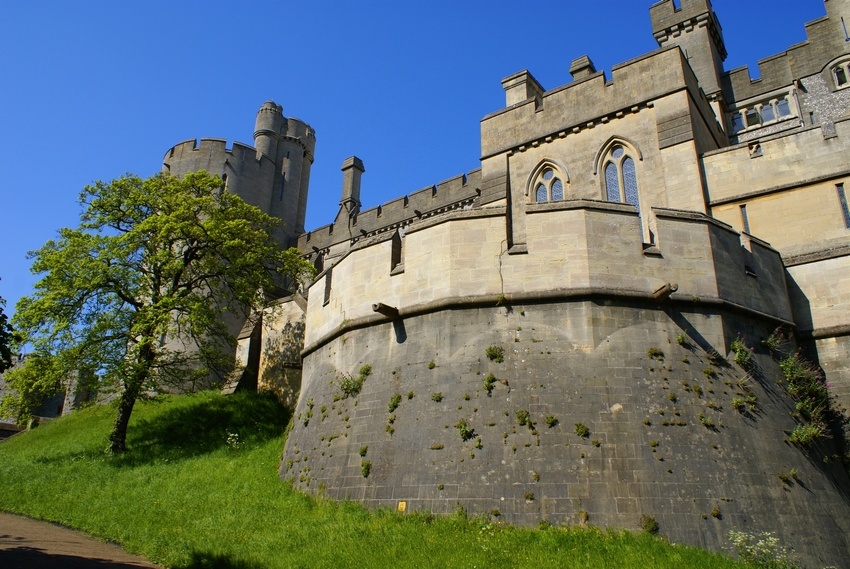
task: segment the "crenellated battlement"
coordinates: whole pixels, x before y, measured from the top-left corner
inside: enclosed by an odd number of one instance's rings
[[[508,106],[484,117],[481,122],[481,154],[484,159],[509,151],[515,151],[575,134],[608,123],[645,108],[653,102],[675,93],[687,90],[700,107],[713,136],[722,141],[724,136],[704,95],[700,93],[699,83],[680,50],[675,46],[657,50],[613,67],[610,80],[600,71],[550,90],[545,90],[538,96],[531,96],[520,102],[511,103],[514,99],[515,81],[507,81],[521,74],[516,74],[505,80]],[[647,83],[645,77],[655,77],[654,81]]]
[[[348,242],[352,244],[358,240],[409,225],[413,222],[455,209],[472,207],[480,193],[480,168],[463,175],[459,175],[432,186],[421,189],[372,208],[361,211],[352,219],[352,224],[339,228],[340,223],[333,223],[314,229],[299,236],[297,247],[305,254],[326,250],[339,243]]]
[[[725,72],[721,78],[723,92],[728,102],[743,101],[791,85],[797,80],[823,72],[825,64],[841,53],[850,54],[850,45],[841,20],[850,21],[850,10],[846,1],[831,0],[827,2],[828,15],[805,24],[807,39],[790,47],[785,51],[765,58],[758,61],[759,76],[754,80],[747,65]]]

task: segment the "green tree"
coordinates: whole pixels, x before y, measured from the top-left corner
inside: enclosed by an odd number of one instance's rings
[[[3,312],[7,301],[0,296],[0,373],[2,373],[12,365],[12,346],[15,339],[15,336],[9,323],[7,315]]]
[[[232,362],[222,347],[234,341],[222,319],[229,314],[261,309],[264,292],[312,275],[313,268],[294,249],[280,250],[271,233],[281,223],[223,189],[222,179],[199,171],[181,179],[164,173],[145,179],[129,175],[109,183],[99,182],[85,188],[79,197],[83,210],[78,229],[61,229],[58,237],[31,254],[33,272],[41,276],[32,295],[19,301],[13,321],[25,341],[33,347],[33,354],[19,370],[11,370],[9,381],[18,394],[6,404],[25,416],[38,394],[57,387],[64,379],[83,372],[97,374],[102,386],[114,386],[118,395],[118,412],[109,440],[112,453],[125,452],[128,421],[138,398],[174,385],[189,385],[216,372],[221,378]]]

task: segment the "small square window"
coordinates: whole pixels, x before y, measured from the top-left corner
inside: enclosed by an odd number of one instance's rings
[[[789,103],[787,99],[781,99],[777,101],[776,107],[777,113],[780,118],[790,116],[791,112]]]
[[[760,120],[759,113],[757,109],[750,109],[746,111],[746,126],[749,127],[755,126],[760,124]]]
[[[775,120],[775,113],[772,105],[768,103],[764,105],[761,109],[761,118],[763,123],[766,123]]]

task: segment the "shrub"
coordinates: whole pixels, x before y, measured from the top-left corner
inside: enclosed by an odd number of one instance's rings
[[[575,423],[574,428],[575,434],[581,438],[585,438],[590,435],[590,431],[588,427],[582,423]]]
[[[525,500],[529,501],[533,501],[535,498],[535,496],[533,492],[526,492],[524,495]]]
[[[809,425],[797,425],[789,440],[796,443],[806,445],[827,434],[828,416],[830,412],[830,400],[826,382],[819,368],[803,359],[797,352],[781,360],[779,364],[786,379],[786,390],[796,401],[796,408],[802,418],[808,421]]]
[[[338,386],[343,394],[343,398],[353,397],[359,394],[366,379],[372,373],[372,367],[368,364],[364,364],[360,369],[357,377],[355,378],[348,374],[343,374],[341,378],[338,379]]]
[[[781,327],[777,327],[770,335],[769,337],[761,341],[762,345],[766,347],[771,350],[777,349],[782,343],[785,339],[785,337]]]
[[[361,462],[361,473],[364,478],[368,478],[369,474],[370,474],[372,465],[371,461],[367,460],[365,460]]]
[[[483,387],[487,392],[488,396],[491,396],[496,382],[497,380],[495,376],[491,373],[484,377],[482,383]]]
[[[545,417],[545,421],[546,425],[550,428],[552,428],[558,424],[558,419],[554,416],[550,415]]]
[[[429,370],[432,369],[434,369],[436,366],[434,360],[430,360],[432,361],[429,361],[428,366],[427,366]]]
[[[359,449],[359,453],[361,457],[365,457],[368,451],[368,446],[363,446]]]
[[[504,349],[500,346],[492,345],[485,349],[485,354],[488,359],[495,362],[500,363],[504,362]]]
[[[790,442],[806,446],[812,443],[819,438],[824,435],[823,428],[817,424],[809,423],[811,424],[797,425],[793,430],[789,437]]]
[[[660,349],[652,347],[647,350],[647,356],[652,359],[663,360],[664,358],[664,352]]]
[[[677,344],[683,346],[687,345],[687,337],[685,333],[681,332],[677,335],[676,340]]]
[[[396,410],[400,403],[402,399],[401,394],[397,393],[392,396],[390,401],[388,404],[388,412],[392,413],[392,412]]]
[[[657,534],[659,530],[659,526],[657,522],[653,517],[643,514],[640,518],[640,528],[644,531],[651,534]]]
[[[523,426],[530,426],[530,416],[528,410],[520,409],[515,412],[518,425]]]
[[[757,535],[740,532],[730,531],[728,535],[730,540],[735,547],[742,560],[756,567],[771,569],[801,569],[801,566],[792,561],[789,553],[780,543],[778,539],[771,532],[763,532]]]
[[[732,341],[730,348],[734,353],[734,359],[735,363],[741,366],[746,366],[750,362],[752,355],[752,349],[748,347],[740,334]]]
[[[463,441],[466,441],[474,437],[475,435],[474,429],[471,427],[466,419],[461,419],[458,423],[454,425],[458,430]]]
[[[436,392],[431,395],[431,397],[432,401],[436,402],[440,402],[443,400],[443,396],[441,392]]]

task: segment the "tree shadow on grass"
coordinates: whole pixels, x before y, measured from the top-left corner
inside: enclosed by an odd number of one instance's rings
[[[111,458],[111,462],[117,467],[130,467],[163,462],[172,462],[213,452],[224,447],[229,447],[235,450],[252,447],[281,436],[291,415],[272,395],[244,392],[231,395],[204,399],[192,404],[175,406],[153,416],[131,423],[128,433],[128,452]]]
[[[175,566],[175,569],[265,569],[265,565],[241,559],[236,559],[227,555],[215,554],[203,552],[193,552],[190,561],[184,565]]]

